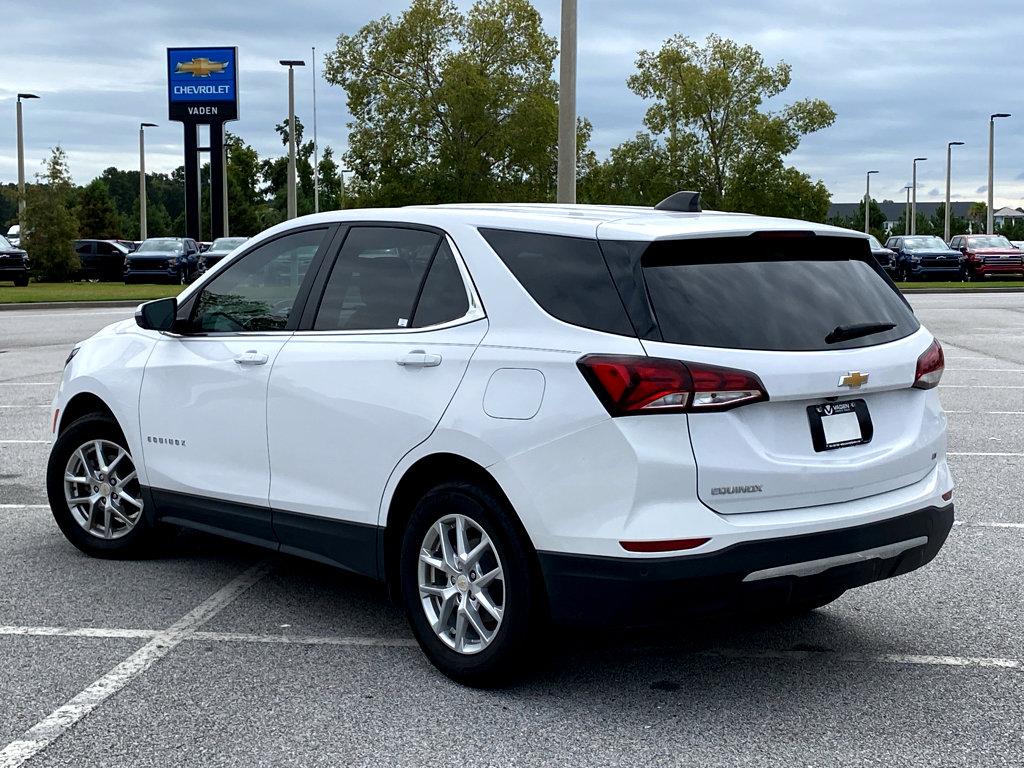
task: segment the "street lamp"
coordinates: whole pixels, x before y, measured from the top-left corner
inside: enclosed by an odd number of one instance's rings
[[[18,166],[18,209],[19,237],[24,238],[24,224],[22,220],[25,208],[25,182],[24,159],[24,144],[22,110],[22,100],[37,99],[41,97],[30,93],[18,93],[16,105],[17,162]]]
[[[944,239],[947,244],[951,236],[950,225],[951,217],[950,213],[951,173],[951,150],[952,146],[961,146],[965,143],[961,141],[953,141],[947,143],[946,185],[944,223]]]
[[[876,170],[871,170],[866,173],[865,213],[864,231],[866,235],[870,233],[869,223],[870,215],[870,176],[880,172]]]
[[[913,159],[912,192],[910,231],[911,236],[912,235],[916,234],[916,197],[917,181],[916,166],[918,162],[928,160],[924,157],[919,157]]]
[[[577,0],[561,0],[561,25],[559,45],[559,57],[560,61],[559,78],[557,181],[557,203],[576,203],[576,73],[577,43]]]
[[[289,143],[288,175],[287,184],[287,219],[296,218],[297,213],[296,192],[296,152],[294,102],[294,66],[305,66],[305,62],[301,60],[280,60],[279,64],[288,67]]]
[[[906,196],[905,219],[905,235],[910,235],[910,197],[911,185],[905,185]]]
[[[987,234],[994,234],[993,209],[994,203],[994,121],[998,118],[1006,118],[1012,116],[1008,113],[995,113],[990,115],[989,136],[988,181]]]
[[[147,219],[147,202],[146,181],[145,158],[145,147],[144,130],[148,127],[157,127],[157,124],[142,122],[139,128],[139,166],[140,172],[139,177],[140,181],[139,194],[140,226],[140,240],[146,240],[148,236]]]

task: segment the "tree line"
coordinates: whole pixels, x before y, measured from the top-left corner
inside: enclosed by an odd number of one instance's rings
[[[351,119],[343,164],[353,173],[345,186],[331,148],[325,148],[319,164],[321,209],[458,202],[547,202],[556,199],[558,84],[553,75],[558,41],[544,31],[541,16],[528,0],[479,0],[462,13],[452,0],[413,0],[404,13],[371,21],[353,34],[342,34],[325,58],[324,78],[344,90]],[[821,99],[804,99],[771,109],[791,83],[791,67],[783,61],[770,66],[756,49],[712,34],[700,42],[674,34],[656,50],[641,50],[625,85],[648,104],[640,131],[599,158],[591,146],[593,125],[585,115],[577,120],[578,202],[651,206],[679,189],[700,190],[705,207],[824,221],[831,202],[825,185],[785,162],[804,136],[832,125],[837,115]],[[72,270],[73,256],[43,249],[44,229],[60,226],[60,237],[138,238],[138,171],[109,168],[83,188],[72,184],[63,150],[56,148],[38,182],[29,190],[29,248],[44,273],[55,278]],[[238,136],[228,135],[229,231],[250,236],[285,218],[287,157],[262,158]],[[171,173],[147,176],[149,235],[181,235],[184,230],[184,172],[182,166]],[[312,141],[303,141],[301,122],[297,126],[298,213],[313,211]],[[209,202],[204,201],[202,231],[209,232]],[[287,123],[275,127],[287,145]],[[56,232],[48,238],[59,252]]]

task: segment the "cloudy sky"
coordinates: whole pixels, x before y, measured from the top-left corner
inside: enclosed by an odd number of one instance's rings
[[[655,47],[676,31],[698,39],[713,32],[757,47],[770,64],[782,59],[793,66],[792,84],[783,101],[815,96],[828,100],[839,116],[833,127],[806,138],[790,161],[828,186],[835,202],[856,200],[863,194],[865,170],[879,169],[871,184],[874,197],[902,200],[915,155],[930,158],[919,166],[920,199],[938,199],[944,189],[946,141],[965,140],[966,146],[954,149],[953,199],[982,200],[987,192],[987,116],[993,112],[1017,113],[997,124],[996,205],[1024,205],[1024,4],[1017,0],[855,0],[843,4],[812,0],[711,0],[580,0],[578,109],[594,123],[594,146],[600,155],[640,129],[645,104],[624,85],[639,49]],[[230,127],[263,154],[282,151],[273,127],[286,112],[286,77],[278,58],[311,58],[311,46],[317,47],[318,73],[338,34],[351,32],[382,13],[401,13],[407,0],[316,0],[278,3],[123,0],[0,0],[4,37],[0,81],[0,165],[0,182],[16,180],[14,95],[21,90],[44,97],[25,106],[28,175],[35,173],[51,145],[65,147],[76,182],[87,182],[109,165],[136,168],[138,121],[160,123],[147,134],[147,167],[166,172],[181,164],[181,126],[167,121],[164,49],[169,46],[238,45],[242,120]],[[317,87],[320,143],[344,148],[347,116],[343,92],[321,81]],[[308,67],[298,78],[297,114],[310,125],[313,75]],[[535,0],[550,34],[558,35],[559,0]]]

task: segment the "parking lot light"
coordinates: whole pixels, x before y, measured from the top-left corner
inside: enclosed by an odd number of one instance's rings
[[[18,218],[20,235],[23,239],[25,232],[23,218],[25,207],[25,181],[23,124],[22,109],[22,100],[39,99],[38,95],[27,93],[18,93],[16,104],[17,163],[18,167]]]
[[[916,200],[917,178],[916,166],[918,162],[928,160],[924,157],[918,157],[913,159],[912,189],[910,227],[910,235],[916,234]]]
[[[294,219],[297,214],[296,187],[296,149],[295,126],[294,89],[294,66],[305,66],[305,62],[301,60],[279,60],[279,64],[288,67],[288,94],[289,116],[288,130],[289,136],[289,151],[287,189],[287,219]]]
[[[944,223],[944,241],[948,243],[951,236],[950,226],[951,218],[950,214],[951,178],[951,150],[952,146],[961,146],[965,143],[961,141],[953,141],[947,143],[946,185]]]
[[[998,118],[1006,118],[1011,117],[1010,113],[995,113],[990,115],[989,134],[988,180],[987,234],[994,234],[994,220],[993,216],[994,198],[994,121]]]
[[[910,195],[911,185],[905,185],[906,197],[905,220],[905,235],[910,235]]]
[[[147,229],[147,203],[146,182],[144,129],[148,127],[157,127],[157,124],[144,122],[140,123],[139,134],[139,149],[140,157],[139,166],[140,170],[139,181],[140,240],[144,241],[148,238]]]
[[[864,230],[865,234],[869,234],[870,230],[869,224],[870,218],[870,175],[880,173],[876,170],[871,170],[866,173],[865,213],[865,217]]]

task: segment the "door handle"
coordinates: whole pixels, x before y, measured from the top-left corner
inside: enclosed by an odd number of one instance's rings
[[[234,362],[240,365],[245,366],[262,365],[266,364],[268,360],[268,356],[255,350],[249,350],[234,357]]]
[[[434,367],[440,365],[442,358],[440,355],[427,353],[423,350],[414,350],[400,357],[395,361],[398,365],[406,367]]]

